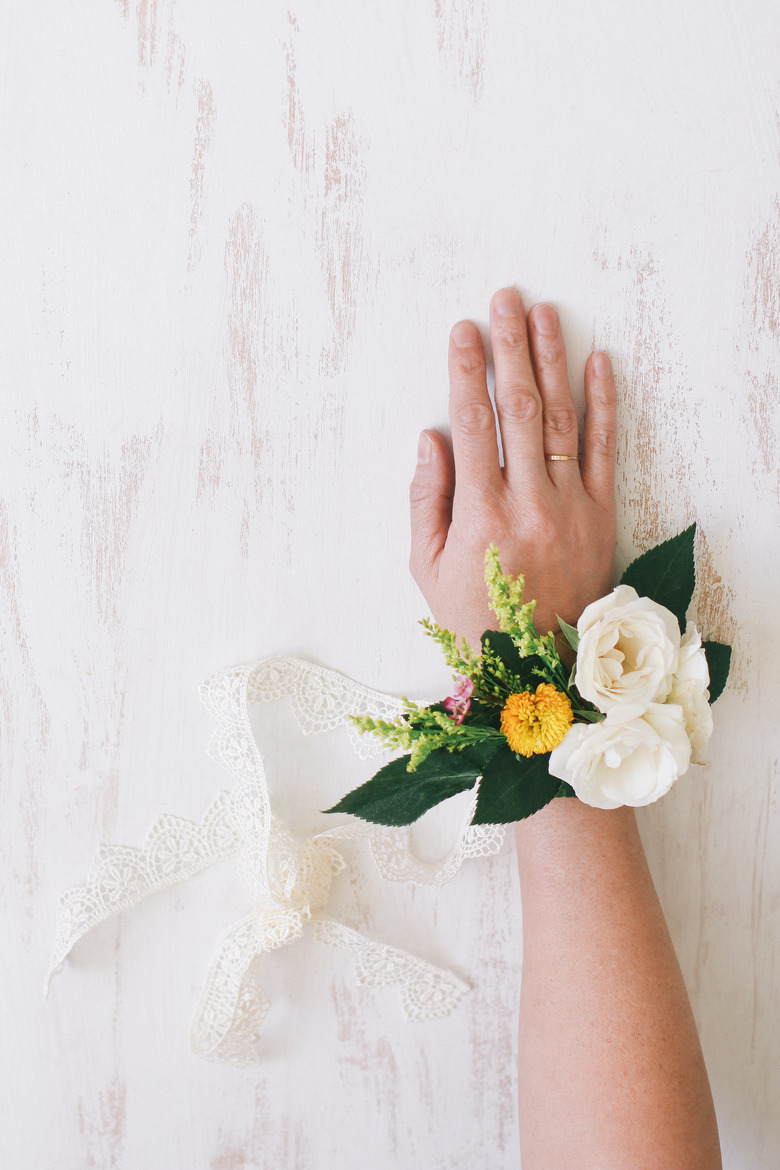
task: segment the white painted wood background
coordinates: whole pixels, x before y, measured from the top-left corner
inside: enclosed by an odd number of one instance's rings
[[[727,1168],[780,1166],[780,844],[777,795],[778,659],[780,209],[780,17],[774,0],[517,4],[508,0],[294,3],[187,0],[1,0],[2,126],[2,456],[0,464],[0,758],[2,765],[1,1164],[18,1170],[428,1167],[434,1170],[517,1168],[516,1031],[522,937],[513,844],[494,859],[469,865],[441,892],[385,885],[358,845],[334,888],[333,910],[352,925],[458,971],[475,989],[448,1020],[406,1024],[394,990],[356,987],[346,956],[305,940],[267,959],[265,983],[274,1003],[261,1037],[262,1066],[241,1071],[200,1061],[188,1052],[188,1024],[217,934],[247,909],[231,862],[153,898],[82,942],[41,1003],[59,891],[82,881],[102,840],[139,845],[158,810],[198,819],[227,776],[204,755],[213,726],[197,697],[198,681],[215,670],[275,653],[299,653],[387,691],[435,695],[450,676],[414,622],[427,611],[407,571],[407,491],[419,428],[445,425],[447,330],[462,315],[485,324],[490,293],[507,282],[561,310],[577,396],[590,347],[607,347],[618,370],[621,407],[619,560],[699,520],[699,620],[708,634],[735,643],[733,679],[718,708],[710,762],[641,817],[643,835],[694,1003],[718,1109]],[[282,706],[263,726],[278,798],[296,828],[322,823],[314,810],[352,784],[360,768],[339,745],[298,739]],[[441,845],[443,818],[421,845]]]

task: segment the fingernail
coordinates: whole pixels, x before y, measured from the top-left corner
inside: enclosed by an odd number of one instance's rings
[[[542,302],[534,307],[532,317],[534,327],[540,334],[549,335],[556,333],[558,328],[558,315],[554,308],[550,305]]]
[[[474,339],[474,330],[472,325],[468,321],[463,321],[456,324],[451,331],[451,336],[454,344],[459,347],[463,347],[472,344]]]
[[[597,377],[607,377],[611,372],[611,365],[610,360],[605,352],[599,351],[593,354],[592,365],[594,373]]]
[[[493,308],[496,314],[500,316],[504,316],[517,315],[520,311],[520,301],[519,294],[514,290],[509,287],[498,292],[493,299]]]
[[[432,447],[432,443],[430,437],[427,432],[424,431],[420,434],[418,442],[417,459],[418,464],[424,464],[430,462]]]

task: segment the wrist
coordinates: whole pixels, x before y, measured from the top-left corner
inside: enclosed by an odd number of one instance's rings
[[[633,806],[624,806],[611,810],[595,808],[575,798],[556,798],[534,815],[515,823],[515,836],[519,869],[523,880],[530,881],[537,877],[547,885],[564,884],[576,888],[592,880],[595,871],[607,860],[619,856],[644,856]]]

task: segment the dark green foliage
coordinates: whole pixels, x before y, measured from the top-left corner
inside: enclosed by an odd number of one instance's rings
[[[571,626],[556,614],[557,619],[561,630],[569,645],[576,653],[579,645],[579,636],[576,627]]]
[[[570,786],[567,782],[561,781],[558,789],[556,793],[556,797],[568,797],[575,798],[576,794],[574,788]]]
[[[396,826],[411,824],[430,808],[457,793],[473,787],[486,762],[496,750],[498,740],[455,753],[441,750],[435,751],[419,764],[413,773],[408,771],[409,755],[401,756],[383,767],[367,782],[346,795],[335,805],[325,812],[347,812],[373,823]]]
[[[510,635],[497,631],[488,630],[483,633],[481,640],[483,650],[487,645],[504,665],[509,673],[522,683],[523,689],[536,688],[550,672],[543,659],[535,655],[521,656]]]
[[[710,703],[714,702],[720,695],[725,687],[729,672],[732,651],[730,646],[713,641],[704,641],[702,644],[706,655],[710,677],[709,691],[710,695]]]
[[[497,706],[484,703],[478,700],[472,699],[471,707],[468,713],[468,724],[471,725],[489,727],[495,730],[500,730],[501,716],[501,708]]]
[[[528,817],[550,802],[557,794],[561,784],[559,779],[550,775],[548,770],[549,754],[534,755],[529,758],[518,755],[505,743],[486,765],[482,777],[473,824],[490,824],[509,823]]]
[[[682,632],[685,628],[687,611],[693,594],[695,583],[694,544],[696,525],[694,524],[676,536],[647,551],[631,563],[624,572],[620,583],[633,586],[639,595],[649,597],[675,614]]]

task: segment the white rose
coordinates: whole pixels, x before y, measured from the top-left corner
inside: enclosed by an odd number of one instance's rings
[[[594,724],[576,723],[550,755],[548,772],[570,784],[581,801],[594,807],[610,809],[623,805],[642,806],[658,800],[688,768],[691,756],[691,745],[686,731],[683,710],[679,705],[651,703],[643,712],[637,707],[614,708],[604,721]]]
[[[678,667],[667,699],[667,703],[678,704],[683,708],[686,730],[692,745],[692,763],[702,763],[704,750],[713,730],[713,724],[708,687],[710,679],[706,655],[701,642],[701,637],[694,624],[689,621],[681,642]]]
[[[667,609],[649,598],[639,596],[633,586],[619,585],[607,596],[589,605],[583,612],[577,624],[579,639],[576,666],[576,685],[581,695],[606,714],[621,704],[638,705],[643,709],[653,702],[663,702],[668,696],[679,662],[680,634],[677,618]]]

